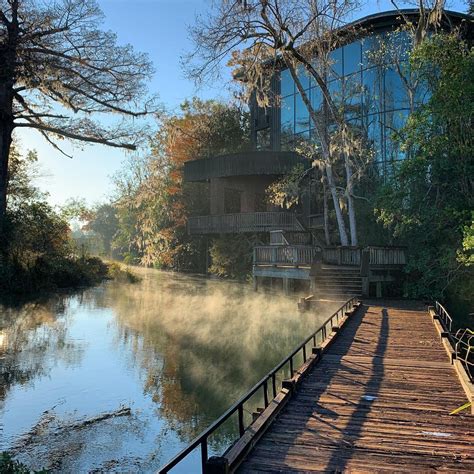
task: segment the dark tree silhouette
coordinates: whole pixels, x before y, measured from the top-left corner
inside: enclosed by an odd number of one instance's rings
[[[102,14],[95,0],[0,0],[0,229],[4,218],[6,207],[6,190],[8,182],[8,157],[14,128],[27,127],[38,130],[48,142],[61,151],[56,139],[65,138],[133,150],[141,136],[139,127],[126,121],[126,117],[137,117],[155,111],[156,107],[154,98],[147,96],[146,81],[151,77],[153,70],[150,62],[145,54],[136,53],[130,45],[117,46],[115,33],[100,30]],[[124,118],[106,127],[90,119],[93,113],[117,113]]]

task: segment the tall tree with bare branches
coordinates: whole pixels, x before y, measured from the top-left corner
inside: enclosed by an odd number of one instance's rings
[[[307,108],[319,142],[319,161],[327,182],[335,211],[341,245],[349,245],[349,238],[343,212],[344,202],[348,203],[351,244],[357,245],[357,235],[352,190],[354,178],[350,156],[341,152],[341,147],[332,146],[329,128],[335,125],[340,129],[338,136],[348,140],[352,138],[350,130],[346,126],[344,118],[328,87],[328,74],[332,65],[329,54],[336,45],[340,28],[346,25],[348,17],[358,6],[358,0],[221,0],[216,6],[212,15],[199,19],[192,32],[196,48],[192,58],[199,61],[189,61],[194,66],[189,70],[192,76],[201,79],[216,71],[220,62],[232,53],[232,63],[240,68],[240,76],[244,77],[248,96],[254,93],[260,106],[276,105],[279,97],[272,97],[270,82],[272,75],[282,68],[288,68],[298,91]],[[315,110],[301,82],[300,69],[312,78],[322,92],[324,106],[322,111]],[[346,174],[343,192],[336,181],[334,165],[343,158],[342,167]]]
[[[330,78],[337,77],[330,52],[361,32],[347,24],[361,3],[357,0],[219,0],[211,14],[200,18],[191,31],[196,49],[187,62],[190,74],[201,80],[217,71],[222,61],[232,55],[231,64],[238,68],[238,77],[244,78],[247,97],[254,93],[260,106],[278,105],[280,97],[272,97],[271,79],[279,70],[287,68],[312,121],[318,143],[316,154],[334,207],[341,245],[357,245],[357,226],[354,201],[355,186],[369,164],[365,158],[371,155],[360,136],[345,119],[344,108],[332,94],[328,85]],[[427,32],[427,26],[438,18],[445,2],[441,0],[433,0],[433,5],[426,6],[426,1],[420,0],[420,22],[410,23],[416,36],[422,41]],[[323,107],[316,111],[303,85],[301,71],[311,78],[320,90],[323,98]],[[347,209],[348,226],[344,220]]]
[[[0,0],[0,229],[2,224],[6,208],[6,190],[8,182],[8,157],[14,129],[27,127],[38,130],[51,145],[62,152],[57,140],[64,138],[133,150],[140,139],[141,127],[125,121],[126,117],[139,117],[156,110],[156,99],[147,96],[146,83],[153,73],[152,66],[146,55],[135,52],[130,45],[117,46],[115,34],[101,30],[102,13],[95,0]],[[108,120],[109,127],[92,120],[91,114],[117,113],[122,119]]]

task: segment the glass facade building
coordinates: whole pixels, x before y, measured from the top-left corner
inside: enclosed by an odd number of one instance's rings
[[[381,41],[395,41],[399,43],[396,47],[401,49],[408,48],[409,40],[406,34],[399,33],[396,37],[381,32],[349,43],[332,51],[330,55],[331,62],[327,77],[329,91],[336,105],[343,110],[346,120],[365,137],[369,146],[374,152],[374,163],[383,173],[389,163],[404,159],[403,153],[395,144],[393,136],[403,125],[410,112],[409,91],[403,80],[407,76],[408,65],[405,58],[392,64],[382,58],[374,58]],[[281,97],[280,116],[280,149],[292,149],[299,138],[318,142],[313,122],[310,118],[308,110],[295,86],[289,70],[285,69],[280,72],[280,93]],[[321,90],[304,71],[299,70],[299,77],[315,111],[320,111],[323,105]],[[423,92],[415,89],[414,105],[417,105],[425,99]]]
[[[341,45],[330,53],[329,67],[325,68],[326,80],[333,100],[344,114],[348,123],[361,134],[374,154],[374,166],[382,175],[390,171],[391,164],[405,158],[404,153],[398,146],[394,136],[404,125],[411,110],[427,100],[427,92],[420,83],[416,88],[413,81],[404,81],[410,77],[407,54],[411,46],[409,35],[402,32],[393,33],[402,20],[397,12],[387,12],[359,20],[355,26],[360,26],[360,37],[349,41],[342,39]],[[279,106],[269,111],[255,111],[254,138],[257,149],[284,150],[293,150],[300,139],[318,141],[310,115],[288,69],[283,69],[272,82],[275,95],[281,98]],[[298,75],[314,110],[320,112],[323,105],[321,90],[304,70],[300,68]],[[396,54],[381,56],[379,52],[381,43],[392,45]],[[450,21],[458,25],[466,19],[466,15],[449,12]],[[412,10],[415,19],[418,12]],[[317,69],[317,58],[314,63]]]

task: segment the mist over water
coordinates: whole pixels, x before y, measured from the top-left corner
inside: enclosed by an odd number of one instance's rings
[[[221,414],[328,317],[335,306],[328,306],[317,313],[298,313],[295,298],[254,292],[246,285],[149,270],[139,270],[143,281],[134,285],[109,282],[79,294],[57,297],[43,303],[30,304],[14,309],[0,308],[0,450],[9,450],[33,469],[47,468],[58,471],[83,472],[98,470],[115,470],[129,472],[151,472],[167,461]],[[231,419],[211,440],[211,454],[220,452],[236,438],[237,428]],[[195,452],[176,472],[190,472],[199,465],[199,453]]]

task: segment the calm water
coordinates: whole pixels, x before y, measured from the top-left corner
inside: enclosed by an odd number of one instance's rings
[[[142,282],[133,285],[110,282],[76,295],[56,297],[45,303],[30,304],[14,309],[0,308],[0,450],[8,450],[31,468],[67,472],[113,471],[124,472],[152,472],[174,455],[257,381],[325,318],[330,308],[318,315],[297,313],[295,300],[281,296],[256,294],[244,285],[142,269]],[[211,453],[221,452],[236,437],[236,427],[232,419],[211,440]],[[176,472],[199,472],[199,453],[195,452]]]

